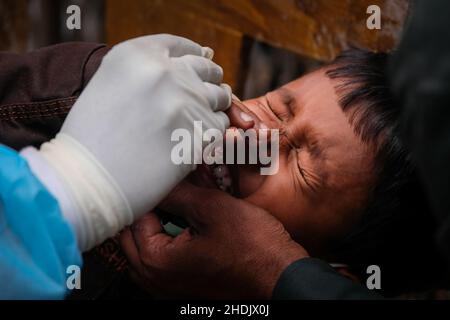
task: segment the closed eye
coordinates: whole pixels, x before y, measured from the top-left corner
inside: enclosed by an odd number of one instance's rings
[[[283,102],[283,106],[281,107],[276,108],[275,104],[273,103],[269,97],[269,95],[265,95],[266,104],[270,110],[276,117],[279,121],[280,122],[284,122],[288,120],[293,116],[288,105],[285,105],[285,101],[281,102],[282,104]],[[282,109],[283,111],[279,110]]]
[[[272,106],[271,102],[270,101],[267,96],[267,95],[265,96],[266,104],[270,110],[272,114],[276,117],[279,122],[283,122],[284,121],[282,117],[280,116],[278,112],[276,112]]]
[[[302,150],[297,149],[293,151],[295,151],[296,157],[295,159],[299,175],[302,179],[304,183],[312,193],[317,193],[317,192],[320,187],[321,183],[320,184],[321,179],[315,174],[310,170],[306,169],[302,164],[300,159],[299,152]]]

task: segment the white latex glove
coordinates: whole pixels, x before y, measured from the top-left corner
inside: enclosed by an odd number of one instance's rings
[[[104,58],[98,70],[71,110],[60,132],[55,139],[42,145],[39,151],[28,147],[21,153],[27,159],[34,173],[58,199],[63,213],[75,228],[81,250],[88,249],[116,233],[141,215],[149,211],[163,198],[191,171],[195,169],[195,165],[175,165],[170,158],[172,146],[171,135],[175,129],[182,128],[188,129],[192,137],[202,132],[193,132],[193,122],[200,119],[203,123],[203,129],[216,128],[224,131],[229,124],[228,118],[223,112],[231,103],[231,91],[228,85],[220,85],[223,73],[221,68],[210,60],[213,51],[184,38],[168,35],[153,35],[130,40],[115,46]]]

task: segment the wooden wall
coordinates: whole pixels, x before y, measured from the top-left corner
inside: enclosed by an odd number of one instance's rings
[[[26,50],[28,37],[28,22],[27,0],[0,0],[0,50],[5,50],[19,52],[23,52]]]
[[[402,0],[134,0],[130,1],[116,0],[106,0],[106,34],[107,42],[112,44],[137,36],[155,33],[172,33],[190,38],[204,45],[212,47],[216,51],[215,61],[222,65],[225,71],[225,79],[236,91],[240,88],[244,77],[247,55],[246,49],[253,39],[261,40],[273,46],[283,48],[307,57],[323,61],[331,61],[342,49],[352,46],[368,48],[378,51],[389,51],[395,46],[408,11],[408,0]],[[382,30],[370,30],[366,29],[367,7],[372,4],[378,4],[382,10]]]

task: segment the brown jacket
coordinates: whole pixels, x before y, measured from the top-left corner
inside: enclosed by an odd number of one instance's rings
[[[109,49],[104,45],[91,43],[66,43],[44,48],[22,55],[4,52],[0,52],[0,142],[17,150],[29,145],[37,146],[53,137],[59,130],[69,110],[98,67],[102,58]]]

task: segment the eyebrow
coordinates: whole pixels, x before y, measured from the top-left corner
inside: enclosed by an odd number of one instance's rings
[[[295,96],[292,90],[291,90],[283,87],[278,89],[281,99],[282,103],[286,105],[291,115],[294,115],[295,108],[292,107],[294,101],[295,103]]]
[[[315,130],[310,127],[308,127],[306,131],[306,138],[308,150],[310,154],[313,159],[317,159],[323,157],[324,152],[325,148],[323,144],[318,137],[320,135],[319,134],[315,132]]]
[[[325,149],[321,143],[319,143],[319,139],[316,138],[317,134],[312,128],[308,128],[307,140],[308,142],[312,141],[316,142],[312,144],[308,144],[308,149],[311,155],[315,159],[319,158],[322,156],[324,149]],[[282,103],[286,105],[291,115],[295,115],[294,111],[298,108],[296,102],[296,98],[293,91],[283,87],[278,89],[279,93]]]
[[[327,175],[324,169],[324,163],[326,162],[326,158],[327,154],[326,149],[327,141],[324,141],[324,139],[321,139],[321,134],[309,125],[306,129],[304,134],[304,138],[306,142],[306,147],[312,161],[314,161],[313,170],[314,174],[316,174],[320,181],[320,185],[325,185],[327,180]]]

